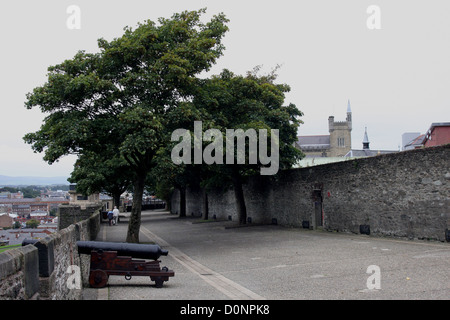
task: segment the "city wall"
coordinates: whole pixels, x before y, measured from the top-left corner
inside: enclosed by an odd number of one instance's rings
[[[329,231],[359,233],[415,239],[426,239],[442,241],[449,241],[450,217],[450,145],[414,150],[311,167],[282,171],[277,178],[260,176],[252,177],[245,186],[244,191],[248,217],[251,222],[264,224],[277,223],[278,225],[305,228],[322,228]],[[238,221],[234,192],[230,190],[226,192],[208,191],[209,218]],[[187,215],[202,215],[202,191],[188,189],[186,199]],[[179,212],[179,192],[174,192],[171,205],[172,214]]]
[[[41,299],[64,300],[76,300],[81,299],[83,286],[88,284],[89,261],[90,255],[79,255],[75,241],[84,240],[94,240],[99,232],[101,219],[100,214],[100,207],[89,207],[82,211],[79,206],[61,205],[59,209],[60,225],[59,231],[46,237],[34,243],[0,253],[0,300],[22,300]]]

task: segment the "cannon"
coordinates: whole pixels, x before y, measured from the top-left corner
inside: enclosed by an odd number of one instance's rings
[[[126,280],[130,280],[132,276],[149,276],[152,281],[155,281],[156,288],[161,288],[164,282],[175,275],[174,271],[170,270],[166,267],[160,267],[160,263],[159,256],[168,256],[168,251],[163,249],[158,245],[108,242],[85,241],[78,241],[77,244],[79,254],[91,254],[90,266],[89,283],[93,288],[101,288],[106,286],[110,275],[124,275]]]

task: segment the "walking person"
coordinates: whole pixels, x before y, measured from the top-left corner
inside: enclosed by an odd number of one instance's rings
[[[110,227],[112,225],[113,215],[113,211],[109,210],[111,211],[108,211],[107,217],[109,222]]]
[[[119,218],[119,213],[120,213],[118,208],[116,207],[118,206],[114,206],[113,215],[113,223],[115,226],[118,222]]]

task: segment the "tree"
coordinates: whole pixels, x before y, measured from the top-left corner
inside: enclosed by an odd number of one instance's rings
[[[202,170],[202,166],[184,165],[176,165],[171,158],[172,151],[176,144],[174,141],[169,141],[164,148],[161,148],[156,159],[156,164],[152,172],[152,178],[155,183],[155,189],[157,193],[165,198],[168,203],[175,188],[180,191],[180,198],[179,217],[186,217],[186,190],[188,186],[193,186],[198,187],[201,180],[200,173]],[[177,108],[167,115],[170,131],[174,132],[174,130],[181,128],[191,128],[196,120],[203,118],[202,112],[191,102],[184,102]]]
[[[216,173],[209,176],[203,184],[217,184],[217,180],[223,185],[227,183],[233,186],[236,199],[237,209],[240,224],[246,224],[247,217],[243,186],[247,177],[257,174],[261,174],[261,169],[266,168],[268,163],[261,158],[261,149],[259,144],[259,157],[255,162],[256,154],[251,155],[250,139],[245,139],[246,150],[250,151],[243,156],[236,148],[230,152],[226,147],[226,143],[233,142],[234,138],[227,140],[227,130],[242,130],[249,133],[252,128],[255,133],[259,132],[257,140],[267,142],[266,146],[273,146],[277,148],[268,147],[266,151],[272,155],[279,149],[278,164],[280,169],[289,168],[302,158],[302,153],[293,146],[297,136],[298,127],[303,122],[298,118],[303,115],[294,104],[284,105],[285,93],[290,91],[290,87],[285,84],[275,84],[276,77],[275,70],[268,75],[259,77],[257,68],[245,76],[238,76],[226,69],[219,75],[202,81],[198,93],[194,99],[194,103],[208,119],[206,128],[214,128],[220,130],[224,143],[223,148],[227,161],[223,161],[223,164],[215,164],[209,167]],[[274,129],[278,130],[278,138],[274,135],[275,131],[265,137],[261,135],[260,129],[266,129],[268,133]],[[244,160],[240,164],[239,159]],[[234,160],[229,163],[229,159]]]
[[[188,181],[186,175],[187,171],[185,166],[178,166],[174,165],[169,156],[168,158],[166,151],[165,153],[159,155],[157,164],[151,172],[151,178],[154,184],[154,189],[158,197],[164,199],[168,203],[170,203],[170,199],[172,194],[175,189],[179,190],[180,194],[180,198],[179,217],[186,217],[186,189]]]
[[[39,221],[35,219],[31,219],[26,221],[26,227],[29,228],[35,229],[36,228],[40,225],[40,221]]]
[[[94,153],[92,152],[87,152],[79,156],[74,166],[74,169],[68,181],[72,183],[76,183],[77,192],[87,195],[99,192],[104,192],[108,194],[113,198],[115,206],[120,207],[120,195],[130,187],[134,179],[133,172],[128,165],[124,158],[110,150],[109,153],[105,147],[102,151]]]
[[[20,188],[20,190],[23,194],[23,197],[26,198],[35,198],[40,196],[41,194],[40,189],[36,186],[26,186],[28,187],[24,187]]]
[[[11,187],[2,187],[4,188],[0,188],[0,192],[3,192],[16,193],[20,190],[19,189]]]
[[[104,145],[111,145],[121,154],[134,174],[133,189],[133,203],[126,240],[130,242],[139,242],[142,200],[146,176],[154,165],[155,157],[158,151],[170,138],[166,115],[178,107],[180,103],[192,99],[193,86],[197,85],[196,78],[199,73],[209,69],[222,54],[224,47],[221,40],[228,29],[226,25],[227,20],[223,14],[215,15],[206,25],[199,20],[205,9],[197,11],[176,13],[170,19],[162,18],[158,20],[159,24],[149,20],[139,24],[136,29],[126,28],[123,36],[109,42],[103,39],[98,40],[100,53],[90,54],[80,51],[73,58],[55,66],[49,67],[48,81],[42,86],[36,88],[27,96],[26,107],[30,109],[39,105],[42,112],[48,113],[39,131],[25,135],[24,141],[32,145],[34,152],[45,152],[44,158],[50,165],[66,154],[76,154],[80,155],[101,150]]]

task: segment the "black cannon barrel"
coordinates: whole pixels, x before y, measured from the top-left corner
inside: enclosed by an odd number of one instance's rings
[[[91,254],[91,250],[113,251],[117,251],[117,256],[129,256],[133,258],[148,259],[157,260],[161,256],[167,256],[169,251],[161,249],[160,245],[143,244],[116,242],[83,241],[77,241],[78,250],[79,254]]]
[[[34,245],[40,240],[34,239],[29,239],[27,238],[22,241],[22,246],[25,246],[30,244]]]

